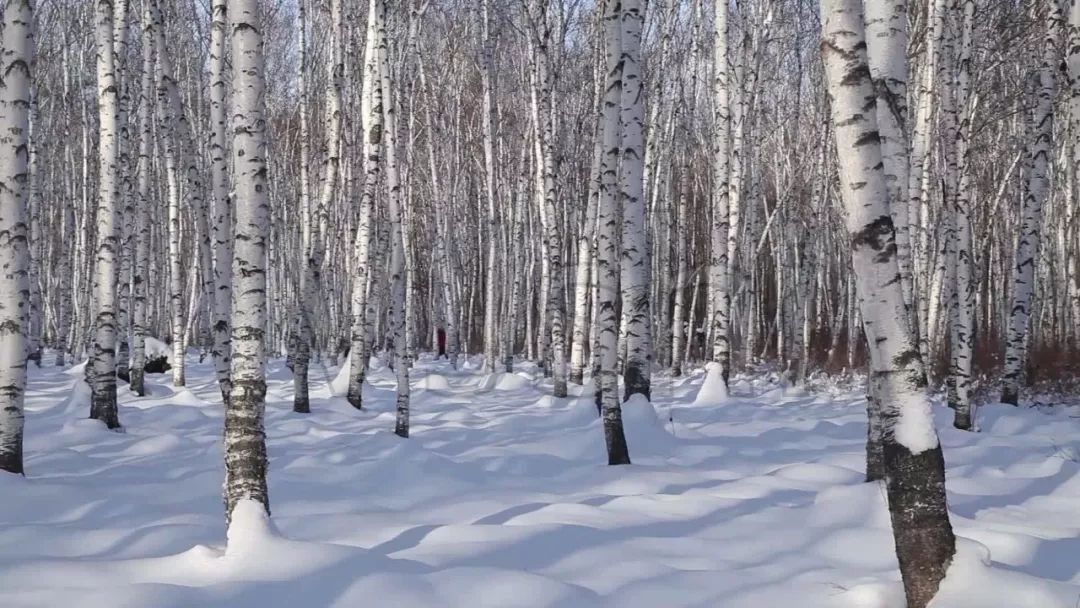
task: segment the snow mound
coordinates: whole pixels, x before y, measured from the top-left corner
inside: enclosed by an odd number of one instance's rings
[[[64,412],[70,414],[81,414],[85,415],[89,413],[91,404],[92,391],[85,379],[79,378],[73,385],[70,392],[66,398],[61,404]],[[80,368],[85,366],[84,363]]]
[[[83,361],[68,368],[64,369],[62,373],[66,375],[78,377],[83,377],[85,374],[85,369],[88,362],[87,360],[83,360]]]
[[[227,556],[254,555],[266,548],[278,535],[263,504],[251,499],[245,499],[237,502],[233,509],[230,523],[227,530]]]
[[[513,391],[525,389],[531,386],[531,381],[526,377],[518,373],[514,373],[498,372],[482,376],[478,384],[478,389],[488,391],[492,390],[503,391]]]
[[[694,401],[694,405],[714,405],[722,403],[728,399],[729,395],[728,389],[723,378],[721,366],[718,363],[710,362],[705,365],[706,371],[705,379]]]
[[[352,350],[346,357],[335,377],[331,381],[329,386],[331,395],[339,397],[346,396],[348,389],[349,377],[351,366]]]
[[[985,545],[966,538],[957,538],[957,551],[943,581],[933,605],[945,608],[1075,608],[1077,599],[1075,588],[1070,586],[1034,577],[1025,573],[993,567],[990,551]],[[903,608],[903,603],[897,603],[895,608]]]
[[[663,452],[672,446],[675,440],[665,428],[665,423],[658,414],[652,403],[641,394],[635,394],[621,405],[624,430],[632,458],[635,453],[650,453]]]
[[[425,390],[448,391],[450,388],[447,378],[439,374],[432,373],[425,376],[420,379],[417,384],[417,388]]]

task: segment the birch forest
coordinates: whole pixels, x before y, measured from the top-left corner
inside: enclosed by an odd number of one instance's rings
[[[0,606],[654,606],[918,608],[1074,608],[1080,600],[1080,94],[1080,0],[0,0]]]

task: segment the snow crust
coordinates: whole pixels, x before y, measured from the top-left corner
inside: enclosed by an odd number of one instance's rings
[[[212,362],[188,361],[189,389],[176,389],[167,376],[147,377],[152,396],[140,398],[121,390],[121,419],[128,433],[110,433],[86,418],[89,394],[78,374],[31,366],[27,403],[26,478],[0,475],[0,602],[3,608],[104,608],[449,607],[684,608],[695,607],[904,608],[886,504],[881,484],[863,484],[865,405],[862,387],[803,393],[784,391],[765,376],[738,376],[722,404],[699,401],[708,371],[691,369],[683,378],[656,377],[652,403],[635,396],[621,406],[633,466],[607,467],[601,423],[588,390],[560,399],[550,397],[551,383],[533,365],[516,365],[517,374],[488,376],[422,357],[414,368],[412,438],[393,436],[394,373],[380,364],[370,371],[363,412],[354,410],[329,390],[338,369],[312,376],[312,415],[291,413],[291,375],[279,359],[269,362],[266,425],[269,444],[271,519],[258,503],[240,502],[226,533],[221,497],[223,417]],[[936,401],[929,408],[946,454],[950,509],[960,544],[934,608],[1074,608],[1080,592],[1080,405],[1039,410],[990,404],[980,410],[981,434],[951,429],[952,412]]]

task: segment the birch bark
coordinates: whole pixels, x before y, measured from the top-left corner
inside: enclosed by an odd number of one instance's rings
[[[232,59],[233,123],[232,157],[235,174],[235,219],[231,329],[232,334],[231,391],[225,414],[225,453],[226,475],[224,488],[227,523],[239,501],[253,501],[260,504],[269,514],[269,499],[266,480],[267,464],[264,423],[266,386],[265,378],[266,278],[267,241],[270,229],[270,208],[268,195],[263,27],[257,0],[228,0],[227,9],[230,21]]]
[[[840,187],[846,213],[846,225],[851,237],[851,255],[871,360],[873,382],[880,383],[876,395],[881,399],[886,487],[896,549],[909,608],[924,608],[932,600],[954,554],[955,541],[946,506],[944,463],[927,395],[921,386],[922,364],[906,324],[896,256],[895,232],[889,211],[880,140],[875,112],[866,111],[876,105],[874,86],[866,58],[863,12],[861,0],[825,0],[822,4],[823,40],[822,45],[840,172]]]
[[[30,308],[28,225],[28,186],[30,134],[31,71],[34,49],[33,26],[33,6],[31,0],[7,0],[3,5],[0,64],[4,76],[0,83],[0,208],[0,334],[0,470],[18,474],[24,474],[23,462],[24,394],[26,383],[28,313]]]
[[[1018,405],[1020,383],[1023,379],[1028,354],[1027,346],[1035,279],[1035,266],[1039,253],[1042,218],[1042,208],[1050,187],[1049,172],[1050,156],[1053,149],[1054,98],[1057,90],[1057,71],[1060,60],[1058,53],[1063,26],[1063,16],[1059,0],[1045,0],[1048,7],[1048,20],[1039,75],[1036,106],[1033,110],[1032,119],[1034,140],[1030,147],[1030,171],[1023,205],[1021,231],[1012,274],[1013,289],[1007,335],[1001,398],[1001,402]]]

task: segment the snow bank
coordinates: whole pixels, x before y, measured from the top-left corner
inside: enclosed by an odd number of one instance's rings
[[[529,387],[533,384],[530,379],[519,373],[498,372],[482,376],[478,384],[478,389],[488,391],[492,390],[501,391],[512,391],[521,390]]]
[[[653,404],[641,394],[635,394],[622,404],[622,416],[625,433],[632,461],[635,453],[653,454],[666,452],[677,442],[665,428],[665,422],[657,412]]]
[[[450,387],[446,377],[439,374],[432,373],[420,378],[417,384],[417,388],[425,390],[446,391],[450,390]]]
[[[90,387],[83,377],[76,380],[67,396],[62,403],[63,412],[70,414],[77,414],[88,415],[90,411],[92,392]],[[82,368],[85,367],[85,363],[78,367]]]
[[[265,548],[278,535],[263,505],[257,501],[248,499],[238,501],[233,509],[231,520],[227,530],[227,556],[252,555]]]
[[[705,365],[706,373],[705,378],[697,395],[694,401],[694,405],[714,405],[725,402],[729,396],[728,389],[723,378],[721,366],[715,362],[710,362]]]
[[[990,550],[984,545],[966,538],[957,538],[957,551],[932,606],[946,608],[1075,608],[1078,599],[1075,587],[1056,583],[1015,571],[992,567]],[[895,608],[904,608],[901,602]]]
[[[336,375],[329,384],[331,396],[342,397],[347,395],[349,381],[349,377],[351,365],[352,351],[350,350]]]

